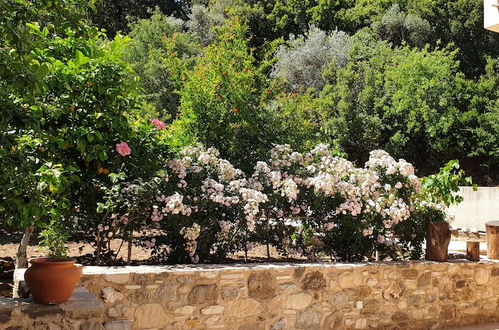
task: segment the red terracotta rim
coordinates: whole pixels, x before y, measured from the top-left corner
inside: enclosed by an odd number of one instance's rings
[[[32,264],[50,264],[57,265],[70,264],[74,264],[77,260],[73,258],[53,258],[45,257],[43,258],[33,258],[28,261]]]

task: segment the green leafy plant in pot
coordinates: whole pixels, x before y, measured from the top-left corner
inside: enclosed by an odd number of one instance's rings
[[[73,291],[80,279],[82,274],[82,268],[75,265],[76,259],[67,258],[67,248],[65,243],[69,235],[61,222],[53,220],[41,233],[42,243],[48,252],[47,257],[41,258],[35,258],[30,260],[31,265],[25,273],[25,280],[30,290],[34,302],[48,305],[64,303],[69,299]]]
[[[448,247],[450,242],[451,236],[449,221],[450,217],[445,214],[444,209],[454,204],[458,204],[463,201],[463,197],[458,194],[460,185],[472,185],[476,191],[476,185],[473,185],[471,177],[466,177],[457,160],[452,160],[442,167],[438,173],[422,178],[422,199],[429,205],[422,212],[427,220],[426,223],[426,248],[425,259],[435,261],[446,261],[448,258]]]

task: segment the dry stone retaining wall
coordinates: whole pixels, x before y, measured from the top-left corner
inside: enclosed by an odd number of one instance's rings
[[[102,299],[105,309],[105,321],[123,322],[136,329],[237,329],[241,330],[268,329],[438,329],[499,320],[499,263],[491,261],[475,263],[463,261],[445,263],[417,262],[358,264],[278,264],[227,266],[169,267],[146,266],[117,268],[86,267],[81,285]]]

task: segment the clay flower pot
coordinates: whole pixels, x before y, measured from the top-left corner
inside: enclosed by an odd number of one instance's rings
[[[76,260],[67,258],[36,258],[30,260],[31,266],[25,271],[25,281],[31,292],[34,302],[41,304],[45,304],[49,305],[62,303],[68,300],[81,277],[82,273],[82,268],[75,265]]]
[[[425,260],[438,261],[442,262],[448,260],[448,247],[450,242],[451,236],[450,227],[448,222],[438,222],[428,221],[426,229],[426,249]]]

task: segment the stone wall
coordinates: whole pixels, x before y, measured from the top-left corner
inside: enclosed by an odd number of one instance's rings
[[[403,262],[359,264],[272,264],[221,266],[195,266],[85,267],[81,285],[102,299],[105,311],[104,321],[114,321],[138,329],[273,329],[434,329],[438,329],[487,322],[499,321],[499,262],[485,261],[475,263],[459,260],[445,263],[425,262]]]

